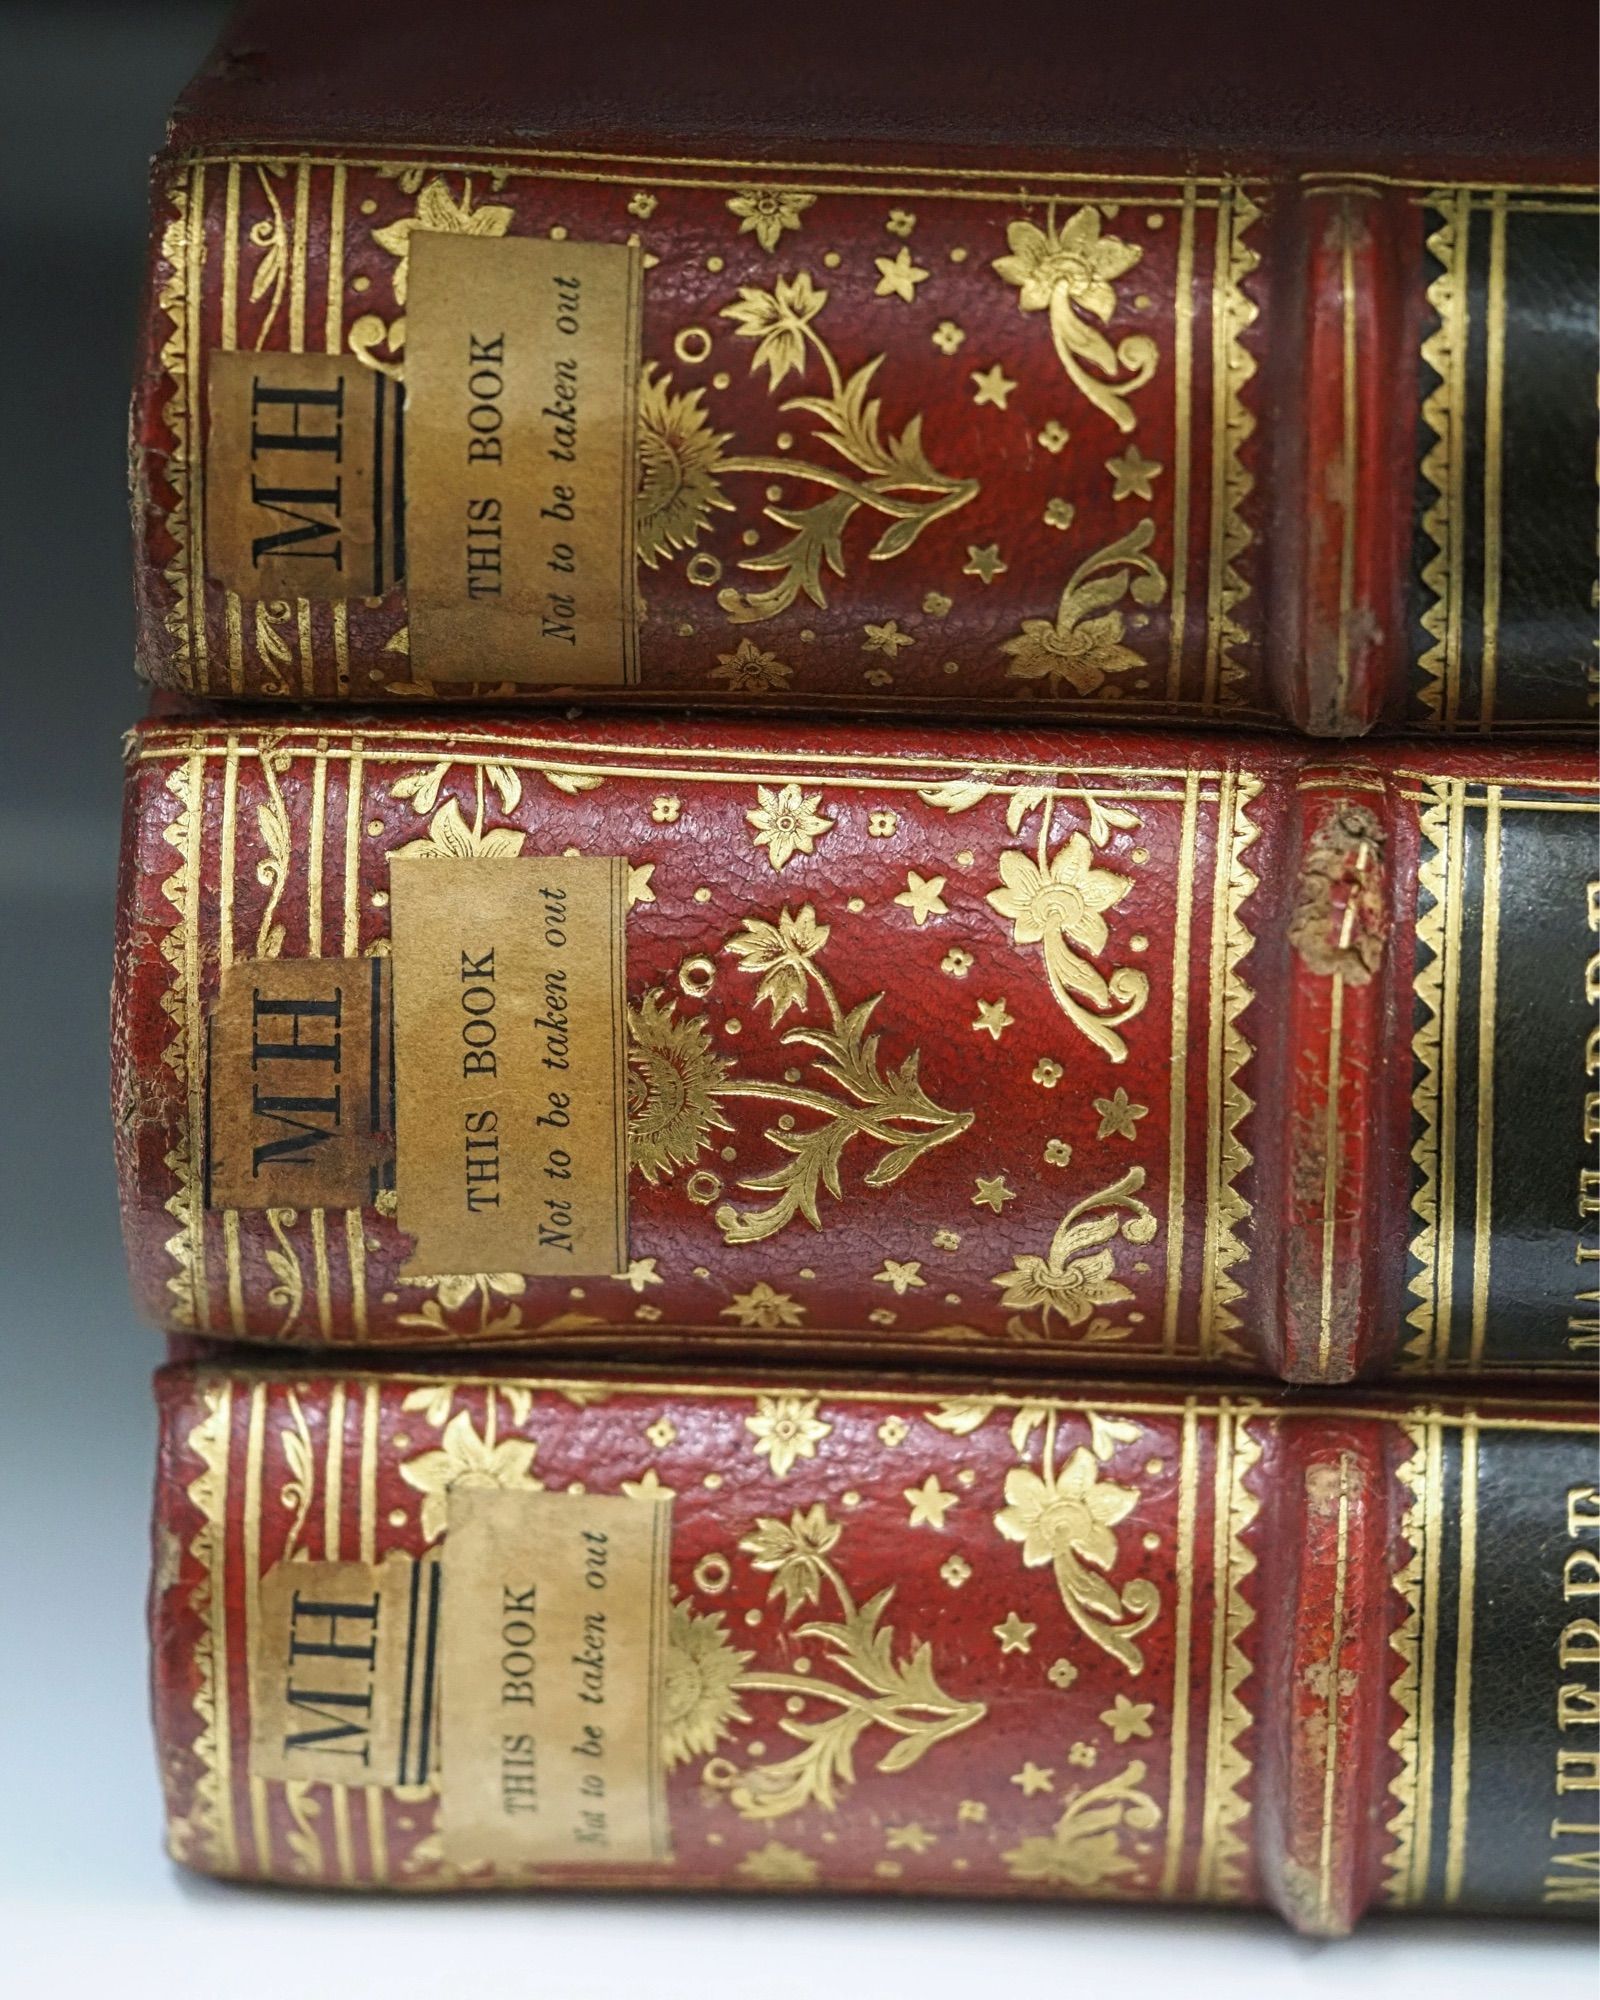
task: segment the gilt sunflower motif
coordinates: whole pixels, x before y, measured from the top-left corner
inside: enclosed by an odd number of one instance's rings
[[[706,1023],[700,1018],[677,1019],[673,1003],[652,989],[628,1013],[628,1102],[630,1159],[651,1185],[696,1161],[715,1131],[732,1130],[717,1108],[716,1093],[728,1074],[729,1061],[711,1051]]]
[[[1096,1459],[1088,1449],[1079,1446],[1052,1477],[1044,1477],[1027,1467],[1012,1468],[1005,1481],[1006,1505],[994,1522],[1005,1537],[1022,1545],[1024,1566],[1041,1567],[1074,1553],[1106,1572],[1117,1560],[1117,1544],[1112,1529],[1124,1519],[1139,1500],[1136,1490],[1100,1478]]]
[[[661,1752],[669,1770],[697,1756],[709,1756],[734,1724],[751,1719],[738,1700],[736,1682],[753,1655],[731,1646],[719,1611],[697,1616],[685,1603],[674,1599],[669,1607],[661,1732]]]
[[[673,392],[670,375],[658,375],[655,364],[647,363],[640,375],[637,399],[637,435],[640,481],[636,506],[635,540],[638,557],[651,568],[677,551],[692,547],[708,527],[713,510],[732,510],[715,476],[721,464],[722,449],[732,434],[715,432],[701,401],[703,391],[698,387],[680,395]]]

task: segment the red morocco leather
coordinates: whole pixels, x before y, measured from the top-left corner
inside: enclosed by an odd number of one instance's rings
[[[1593,1909],[1596,1660],[1583,1598],[1600,1535],[1590,1414],[1527,1402],[1320,1396],[1288,1403],[1240,1392],[821,1377],[346,1373],[320,1362],[313,1373],[216,1364],[163,1371],[153,1593],[154,1703],[172,1853],[190,1867],[242,1879],[406,1889],[596,1886],[1199,1901],[1274,1907],[1304,1931],[1334,1935],[1371,1907],[1571,1915]],[[610,1657],[587,1713],[604,1715],[604,1781],[570,1822],[552,1813],[570,1751],[550,1717],[579,1666],[540,1625],[560,1620],[561,1566],[529,1569],[571,1521],[593,1535],[582,1597],[605,1608]],[[485,1566],[470,1541],[485,1507],[507,1528],[510,1567]],[[489,1585],[489,1644],[463,1653]],[[488,1775],[488,1814],[463,1816],[463,1799]],[[622,1547],[654,1549],[622,1578]]]
[[[140,1305],[170,1331],[293,1345],[512,1345],[643,1356],[689,1349],[1106,1368],[1252,1368],[1311,1382],[1376,1372],[1593,1371],[1594,1180],[1585,1128],[1596,926],[1593,765],[1579,751],[1392,748],[1338,756],[1245,738],[979,730],[768,729],[594,718],[466,720],[459,712],[383,720],[155,719],[131,736],[114,1007],[116,1132],[128,1251]],[[257,984],[320,966],[366,968],[383,1018],[392,977],[403,1043],[410,963],[391,935],[391,882],[418,857],[453,873],[455,905],[474,908],[474,871],[607,856],[627,870],[614,993],[626,1114],[625,1252],[568,1280],[541,1265],[409,1275],[408,1184],[383,1163],[343,1193],[225,1207],[211,1184],[224,1118],[249,1107],[252,1071],[226,1068],[216,1009],[224,967]],[[374,1053],[374,1145],[393,1143]],[[453,1128],[445,1101],[414,1127]]]

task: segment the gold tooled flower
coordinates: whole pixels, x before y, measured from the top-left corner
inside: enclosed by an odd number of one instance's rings
[[[1026,854],[1010,850],[998,857],[1003,886],[989,893],[987,900],[996,911],[1013,922],[1016,945],[1039,944],[1052,934],[1063,935],[1081,948],[1097,956],[1104,951],[1110,934],[1103,913],[1123,899],[1132,886],[1129,879],[1093,866],[1093,850],[1083,832],[1074,832],[1043,869]]]
[[[437,176],[427,182],[418,195],[415,214],[373,231],[373,239],[398,260],[391,282],[396,305],[405,306],[407,296],[410,237],[417,231],[460,234],[478,237],[504,237],[514,214],[509,207],[497,204],[472,205],[470,180],[465,184],[461,202],[457,205],[444,178]]]
[[[801,1326],[807,1310],[789,1295],[778,1291],[764,1280],[756,1282],[748,1292],[735,1295],[728,1306],[721,1309],[720,1315],[736,1319],[741,1327],[752,1330],[770,1331]]]
[[[710,1049],[708,1027],[699,1017],[675,1018],[675,1004],[653,988],[628,1013],[628,1066],[627,1083],[630,1160],[652,1185],[682,1166],[691,1166],[716,1130],[732,1130],[717,1108],[716,1095],[730,1064]]]
[[[1101,236],[1101,215],[1093,206],[1079,209],[1058,231],[1051,223],[1044,231],[1028,221],[1014,221],[1006,231],[1010,254],[994,261],[996,274],[1019,289],[1019,305],[1023,311],[1038,311],[1049,307],[1058,288],[1078,306],[1105,322],[1117,305],[1112,281],[1126,273],[1142,257],[1142,250],[1111,235]]]
[[[701,403],[703,391],[698,387],[680,395],[672,393],[670,375],[658,375],[653,361],[640,372],[637,401],[637,435],[640,482],[636,505],[635,540],[638,557],[650,568],[675,551],[692,547],[708,526],[713,510],[731,511],[732,503],[725,498],[715,476],[721,464],[721,450],[731,434],[715,432]]]
[[[1007,1475],[1004,1492],[1007,1504],[994,1520],[1003,1536],[1022,1545],[1024,1566],[1040,1568],[1072,1552],[1104,1571],[1112,1568],[1117,1558],[1117,1542],[1111,1531],[1137,1504],[1138,1492],[1109,1480],[1101,1480],[1093,1453],[1080,1445],[1053,1476],[1045,1477],[1027,1467],[1014,1467]]]
[[[1073,1838],[1065,1835],[1030,1836],[1001,1856],[1014,1880],[1061,1885],[1084,1891],[1094,1890],[1115,1877],[1132,1872],[1137,1864],[1120,1852],[1117,1833],[1111,1828]]]
[[[757,1413],[744,1421],[756,1440],[754,1449],[758,1456],[766,1456],[776,1477],[785,1477],[798,1459],[815,1457],[817,1444],[832,1434],[832,1424],[817,1417],[818,1401],[797,1396],[757,1396]]]
[[[1001,647],[1010,659],[1007,676],[1025,680],[1047,679],[1053,685],[1064,680],[1080,695],[1090,695],[1106,684],[1108,677],[1142,664],[1140,655],[1122,642],[1126,623],[1120,611],[1112,610],[1086,620],[1065,614],[1054,622],[1041,618],[1025,619],[1020,632]]]
[[[763,692],[787,687],[792,676],[792,668],[745,637],[732,654],[718,654],[718,664],[711,677],[726,680],[732,689],[744,692]]]
[[[800,272],[793,279],[779,278],[772,292],[756,287],[741,287],[738,300],[721,309],[721,315],[734,321],[738,335],[758,341],[751,363],[752,370],[767,366],[771,387],[775,389],[789,372],[804,372],[806,330],[825,305],[829,294],[814,285],[808,273]]]
[[[1018,1255],[1012,1271],[991,1281],[1002,1288],[1002,1303],[1014,1311],[1041,1310],[1046,1316],[1055,1311],[1071,1325],[1079,1325],[1090,1318],[1093,1307],[1124,1302],[1134,1297],[1134,1293],[1114,1278],[1114,1255],[1109,1249],[1063,1262],[1051,1262],[1032,1254]]]
[[[727,201],[728,210],[741,218],[739,233],[753,233],[762,249],[769,252],[776,248],[783,232],[800,229],[802,213],[814,202],[815,196],[790,189],[764,187],[743,189]]]
[[[835,822],[816,812],[822,794],[803,795],[797,785],[790,783],[776,789],[758,785],[758,806],[746,813],[756,845],[765,847],[774,870],[781,870],[796,853],[811,854],[816,839],[830,830]]]
[[[496,1487],[509,1490],[540,1490],[530,1470],[537,1448],[532,1441],[513,1438],[490,1444],[478,1434],[467,1411],[462,1410],[446,1424],[439,1447],[399,1465],[401,1479],[424,1495],[420,1518],[424,1541],[431,1542],[443,1533],[448,1523],[449,1495],[453,1490]]]
[[[696,1756],[710,1755],[734,1723],[750,1719],[737,1698],[737,1679],[752,1656],[733,1647],[723,1627],[722,1613],[697,1614],[676,1598],[669,1605],[661,1730],[661,1753],[669,1770]]]
[[[789,1616],[802,1605],[817,1601],[820,1594],[824,1559],[837,1542],[841,1532],[820,1503],[804,1511],[794,1511],[787,1524],[772,1517],[758,1517],[754,1530],[740,1541],[740,1550],[750,1555],[757,1570],[775,1573],[768,1595],[782,1593]]]

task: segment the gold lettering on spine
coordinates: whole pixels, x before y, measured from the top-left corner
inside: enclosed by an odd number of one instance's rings
[[[1562,1566],[1563,1623],[1557,1646],[1558,1679],[1553,1787],[1557,1802],[1576,1794],[1600,1794],[1600,1747],[1600,1699],[1600,1619],[1593,1615],[1600,1603],[1600,1548],[1581,1545],[1568,1551]],[[1552,1905],[1594,1902],[1600,1895],[1600,1809],[1593,1800],[1580,1797],[1560,1807],[1548,1826],[1551,1850],[1546,1859],[1541,1900]],[[1600,1487],[1588,1485],[1569,1488],[1564,1497],[1566,1536],[1572,1543],[1600,1533]],[[1583,1731],[1583,1748],[1572,1743],[1568,1731]],[[1589,1608],[1580,1615],[1565,1615],[1586,1600]],[[1567,1815],[1587,1811],[1587,1818],[1574,1818]]]

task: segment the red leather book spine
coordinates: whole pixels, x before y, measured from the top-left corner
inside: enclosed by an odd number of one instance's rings
[[[1588,1415],[1520,1402],[1262,1401],[1247,1394],[865,1380],[342,1374],[183,1367],[163,1373],[153,1609],[156,1722],[172,1852],[190,1867],[245,1879],[419,1889],[583,1885],[832,1890],[1266,1904],[1309,1933],[1339,1934],[1370,1907],[1573,1914],[1594,1903],[1599,1498]]]
[[[300,1345],[525,1344],[643,1354],[692,1347],[1177,1369],[1254,1367],[1313,1382],[1370,1372],[1590,1371],[1594,1365],[1592,1128],[1595,774],[1579,751],[1372,750],[1337,760],[1250,738],[960,730],[765,729],[574,718],[558,722],[413,714],[399,723],[162,719],[132,737],[115,1003],[115,1120],[130,1263],[142,1307],[171,1330]],[[584,1005],[513,961],[532,924],[487,914],[543,890],[580,898]],[[589,1245],[546,1244],[537,1218],[481,1235],[477,1186],[513,1205],[521,1160],[536,1191],[568,1179]],[[493,1046],[516,1078],[575,1071],[558,1104],[477,1095]],[[585,1132],[526,1163],[526,1135],[575,1117]],[[514,1022],[538,1016],[538,1040],[518,1058]],[[346,1007],[338,1045],[314,1025]]]
[[[896,162],[807,153],[807,163],[529,150],[210,144],[158,162],[145,345],[132,420],[141,664],[158,684],[209,694],[346,701],[560,695],[838,710],[996,710],[1177,722],[1277,720],[1338,737],[1381,725],[1446,730],[1589,724],[1593,330],[1570,302],[1593,291],[1592,194],[1570,188],[1301,173],[960,153],[913,146]],[[500,418],[498,389],[446,419],[435,384],[438,312],[476,294],[426,268],[438,244],[499,284],[497,258],[632,256],[640,317],[585,364],[623,384],[638,473],[576,553],[578,571],[608,570],[572,643],[544,643],[548,578],[537,504],[578,505],[520,487],[448,498],[468,425],[503,421],[544,463],[543,417]],[[305,477],[306,434],[273,455],[247,395],[340,397],[340,474],[330,486]],[[468,503],[495,508],[493,527],[467,532]]]

